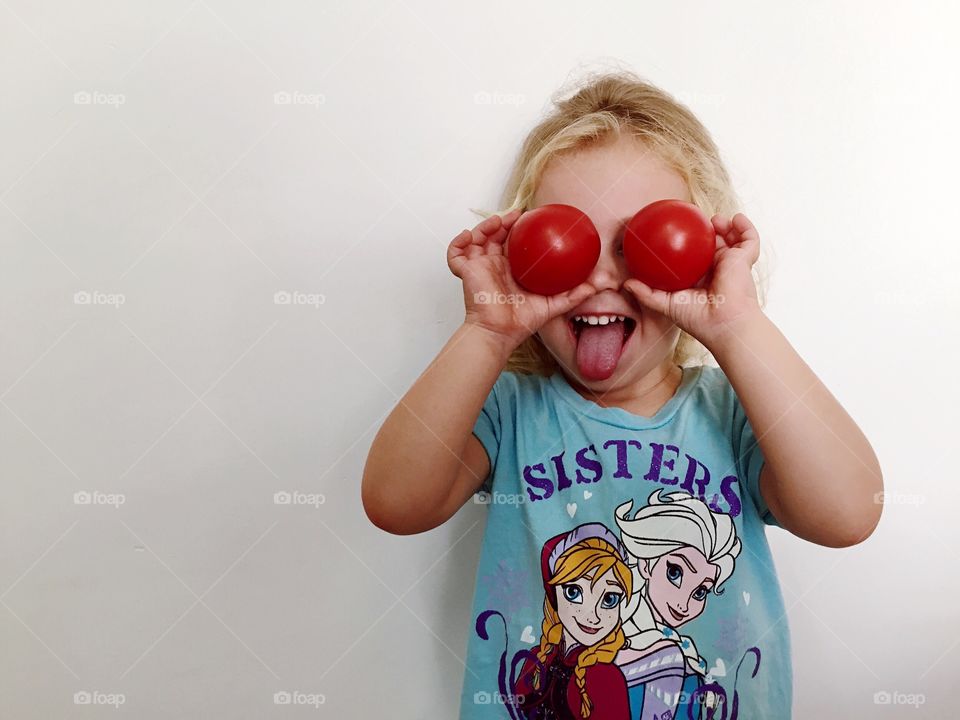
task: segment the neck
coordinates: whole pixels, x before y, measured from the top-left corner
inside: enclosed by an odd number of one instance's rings
[[[675,393],[681,382],[683,372],[681,367],[673,363],[672,358],[668,358],[637,381],[624,386],[595,392],[585,388],[576,383],[571,383],[572,387],[583,397],[603,407],[616,407],[624,409],[635,414],[649,417],[655,414]]]

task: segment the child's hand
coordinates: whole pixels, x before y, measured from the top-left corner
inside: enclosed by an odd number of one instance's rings
[[[668,317],[680,328],[696,338],[708,348],[728,330],[733,321],[760,311],[751,269],[759,257],[760,243],[758,232],[750,220],[742,213],[738,213],[731,219],[718,214],[711,219],[717,234],[717,246],[712,267],[705,277],[692,289],[673,292],[652,289],[641,281],[631,278],[624,282],[624,287],[631,292],[640,304]]]
[[[570,291],[552,296],[543,296],[523,290],[511,275],[504,245],[509,230],[523,212],[517,208],[502,217],[495,215],[485,219],[472,230],[465,230],[455,237],[448,247],[447,262],[452,273],[462,279],[466,312],[465,322],[484,328],[514,347],[539,330],[547,321],[572,309],[596,292],[590,284],[583,283]]]

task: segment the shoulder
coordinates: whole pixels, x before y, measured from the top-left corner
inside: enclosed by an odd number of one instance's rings
[[[728,425],[736,413],[739,401],[730,382],[723,370],[719,367],[708,365],[702,365],[694,368],[694,371],[699,373],[691,393],[691,406],[695,407],[698,413],[714,419],[722,425]]]
[[[502,407],[518,401],[524,405],[546,397],[552,377],[533,374],[525,374],[507,370],[503,370],[493,386],[492,393]]]

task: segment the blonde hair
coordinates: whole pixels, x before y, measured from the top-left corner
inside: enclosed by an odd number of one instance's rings
[[[630,516],[634,501],[628,500],[615,509],[615,518],[621,532],[621,539],[628,553],[640,561],[646,561],[649,570],[660,557],[681,548],[690,547],[697,549],[709,563],[719,568],[713,591],[716,595],[722,594],[721,586],[733,573],[742,546],[731,516],[712,509],[699,498],[685,492],[666,493],[661,487],[648,497],[648,503]]]
[[[597,569],[590,584],[592,588],[602,575],[612,568],[615,576],[624,591],[625,597],[632,595],[632,576],[629,568],[610,543],[600,538],[587,538],[560,555],[557,561],[555,573],[548,581],[552,593],[557,585],[580,579],[591,570]],[[619,618],[615,628],[601,640],[580,652],[574,673],[581,697],[581,718],[588,718],[593,708],[586,690],[585,676],[587,668],[598,663],[611,663],[626,641],[622,628],[622,622]],[[551,650],[559,646],[562,638],[563,627],[557,611],[547,595],[544,601],[544,614],[538,658],[542,664]],[[534,685],[539,687],[539,670],[533,676]]]
[[[587,74],[573,85],[573,94],[564,98],[570,91],[562,87],[551,98],[555,109],[528,134],[514,163],[501,199],[506,208],[496,214],[505,214],[517,208],[529,209],[548,162],[555,156],[601,143],[624,132],[642,141],[685,180],[693,203],[709,217],[717,213],[732,216],[738,211],[740,204],[718,149],[706,128],[686,106],[667,93],[627,69]],[[524,374],[552,375],[560,366],[537,335],[533,334],[514,351],[507,362],[506,369]],[[681,330],[673,354],[674,365],[702,364],[711,356],[706,348],[692,336]],[[763,269],[765,263],[762,258],[752,270],[761,308],[765,303],[767,277]],[[474,211],[485,217],[494,214]]]

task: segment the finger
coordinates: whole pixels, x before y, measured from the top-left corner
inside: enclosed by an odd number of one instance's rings
[[[502,216],[502,223],[503,227],[508,228],[512,226],[517,221],[524,211],[523,208],[515,208],[515,209]]]
[[[731,223],[729,218],[721,214],[717,214],[710,218],[718,235],[725,236],[729,231]]]
[[[632,294],[641,305],[653,310],[662,314],[667,314],[670,305],[669,300],[670,294],[664,291],[652,288],[646,284],[634,278],[626,280],[623,286]]]
[[[467,261],[467,258],[461,255],[449,255],[448,253],[447,262],[448,268],[450,269],[451,273],[457,277],[462,279],[463,275],[463,270]]]
[[[477,225],[477,230],[484,235],[487,236],[491,235],[498,231],[502,226],[502,218],[498,215],[492,215]]]
[[[737,213],[732,220],[732,224],[742,236],[751,232],[759,237],[759,234],[751,220],[744,213]]]
[[[568,291],[549,298],[550,305],[549,314],[552,318],[567,312],[580,304],[597,292],[596,288],[587,282],[585,282]]]

